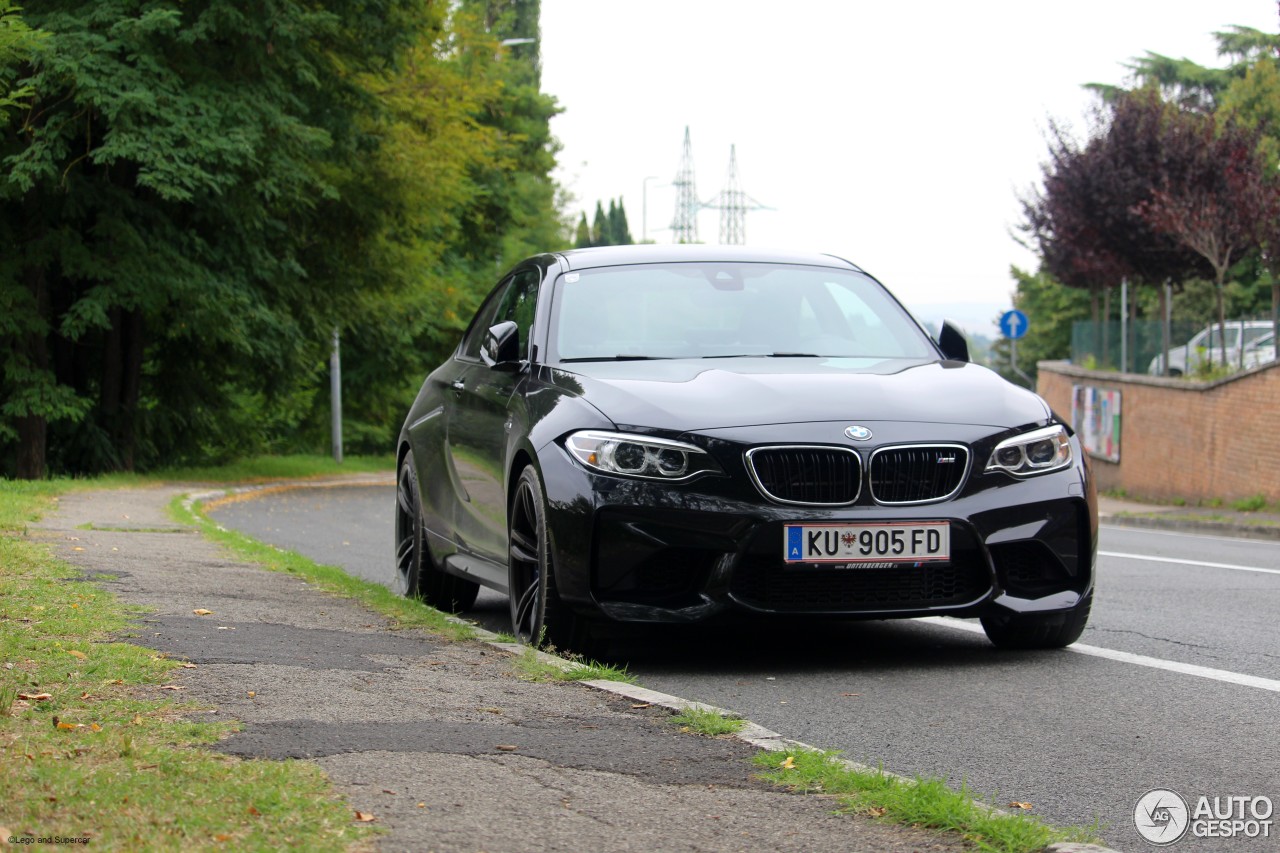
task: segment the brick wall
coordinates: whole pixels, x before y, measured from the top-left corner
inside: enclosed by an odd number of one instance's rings
[[[1121,392],[1120,462],[1114,463],[1094,457],[1092,464],[1100,490],[1121,489],[1136,497],[1234,500],[1259,494],[1280,502],[1280,364],[1274,363],[1215,382],[1198,382],[1084,369],[1062,362],[1041,362],[1038,366],[1038,391],[1062,418],[1071,419],[1073,385],[1084,385]]]

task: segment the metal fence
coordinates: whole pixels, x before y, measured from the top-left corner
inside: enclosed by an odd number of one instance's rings
[[[1193,373],[1202,364],[1218,364],[1222,360],[1216,334],[1205,334],[1215,322],[1177,321],[1170,323],[1168,351],[1164,350],[1163,323],[1146,320],[1127,323],[1117,320],[1103,322],[1077,321],[1072,324],[1071,363],[1095,369],[1107,369],[1133,373],[1164,374],[1166,360],[1172,374]],[[1227,321],[1228,361],[1237,367],[1243,365],[1244,351],[1232,342],[1247,338],[1245,327],[1253,327],[1267,318],[1237,318]],[[1191,342],[1199,336],[1198,345]]]

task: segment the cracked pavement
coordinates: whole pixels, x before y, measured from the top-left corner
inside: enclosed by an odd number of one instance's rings
[[[379,850],[510,851],[939,851],[967,849],[956,837],[877,823],[863,815],[836,814],[837,803],[828,797],[787,794],[756,779],[749,760],[756,750],[738,741],[681,734],[666,720],[667,711],[574,684],[529,684],[513,677],[509,655],[478,642],[451,643],[425,633],[393,630],[384,619],[354,602],[317,591],[296,577],[247,565],[167,518],[164,507],[181,490],[167,487],[69,494],[37,528],[59,557],[89,573],[114,576],[97,581],[124,601],[149,607],[132,641],[199,665],[174,672],[188,700],[210,706],[221,718],[242,720],[243,730],[215,747],[231,755],[314,761],[324,770],[352,809],[374,815],[386,833],[372,842]]]

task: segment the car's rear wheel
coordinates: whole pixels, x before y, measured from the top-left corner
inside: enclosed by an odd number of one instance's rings
[[[509,556],[508,560],[510,609],[512,632],[520,642],[536,646],[550,645],[562,651],[569,650],[585,653],[589,638],[586,623],[569,609],[560,599],[555,578],[553,551],[546,518],[545,500],[540,478],[535,468],[530,464],[521,473],[513,496],[508,522]]]
[[[998,647],[1012,649],[1040,649],[1063,648],[1077,641],[1087,624],[1094,594],[1091,590],[1075,607],[1067,611],[1043,614],[1002,615],[983,617],[981,623],[990,641]]]
[[[396,563],[392,589],[399,594],[412,598],[418,598],[439,609],[448,612],[460,612],[471,608],[475,603],[479,588],[477,583],[447,573],[436,566],[428,545],[422,513],[421,496],[412,451],[405,455],[398,474],[395,531]]]

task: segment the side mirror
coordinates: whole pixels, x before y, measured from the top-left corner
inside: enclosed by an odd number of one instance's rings
[[[968,345],[963,333],[949,320],[944,320],[939,335],[938,344],[944,356],[949,360],[964,362],[970,361]]]
[[[513,321],[504,321],[489,328],[484,343],[481,348],[481,358],[487,366],[493,369],[509,371],[517,370],[521,364],[519,348],[519,326]]]

